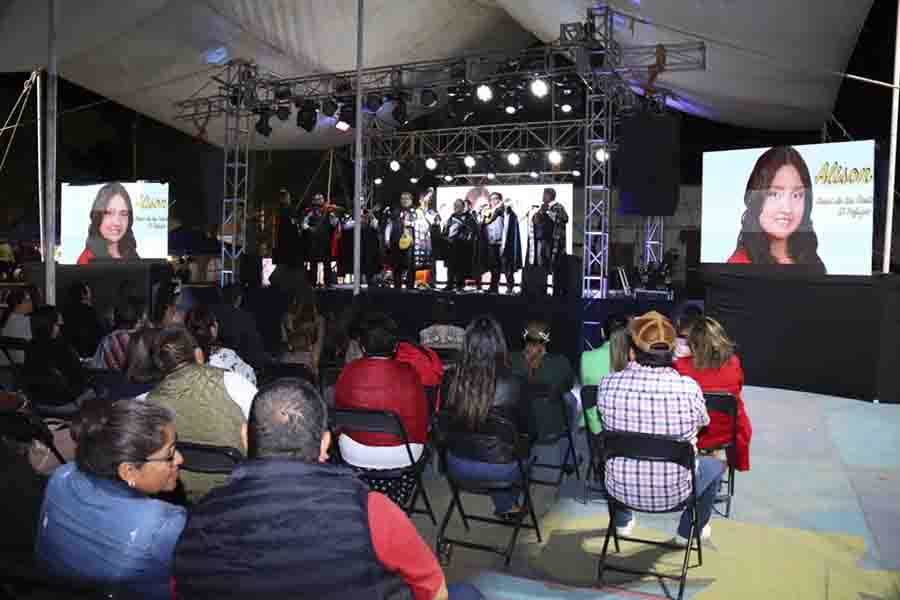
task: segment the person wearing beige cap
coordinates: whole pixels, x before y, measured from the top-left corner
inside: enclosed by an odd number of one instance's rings
[[[695,381],[678,373],[672,365],[676,339],[676,329],[664,315],[653,311],[632,319],[627,328],[630,340],[629,363],[623,371],[612,373],[600,380],[598,404],[604,430],[657,435],[690,442],[696,447],[698,431],[710,422],[701,389]],[[656,463],[640,466],[640,461],[626,458],[614,458],[607,463],[605,478],[607,491],[616,499],[639,510],[662,511],[679,505],[690,495],[691,473],[672,463]],[[696,459],[696,480],[701,538],[708,539],[712,533],[708,524],[725,465],[715,458],[703,456]],[[615,513],[614,523],[620,536],[630,535],[636,520],[629,510]],[[682,515],[676,541],[686,545],[691,523],[691,509],[687,508]]]

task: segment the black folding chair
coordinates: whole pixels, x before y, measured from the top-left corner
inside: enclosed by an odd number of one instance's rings
[[[564,437],[569,443],[561,463],[532,463],[532,467],[550,469],[560,471],[556,481],[532,479],[533,483],[540,485],[559,486],[564,476],[574,474],[580,481],[580,471],[572,427],[569,419],[568,408],[561,392],[546,385],[538,384],[526,384],[523,389],[530,406],[533,422],[537,436],[531,445],[538,446],[558,444]]]
[[[230,474],[236,466],[244,460],[244,455],[238,450],[232,447],[182,441],[177,441],[177,450],[182,456],[184,461],[180,468],[190,472],[209,474]]]
[[[320,392],[324,398],[326,390],[330,387],[335,386],[343,367],[338,365],[325,365],[319,367],[319,378]]]
[[[622,458],[655,463],[670,463],[687,470],[690,474],[691,483],[688,497],[677,505],[661,510],[652,511],[627,505],[608,492],[609,521],[598,567],[598,579],[602,584],[604,571],[608,570],[641,576],[648,575],[679,581],[678,600],[683,598],[691,550],[698,553],[698,566],[702,564],[701,532],[699,522],[698,499],[696,493],[696,454],[692,443],[646,434],[604,431],[602,435],[603,443],[604,469],[610,460]],[[615,525],[615,516],[618,511],[627,509],[636,512],[671,513],[683,511],[687,507],[692,511],[691,528],[687,537],[688,543],[683,549],[679,544],[626,536],[620,536]],[[642,571],[607,564],[608,545],[612,537],[618,553],[620,540],[653,545],[675,550],[684,550],[684,557],[680,576],[672,575],[655,571]]]
[[[590,493],[595,492],[605,499],[606,495],[602,479],[603,470],[602,465],[602,437],[600,433],[594,433],[590,430],[588,413],[592,409],[597,409],[598,385],[587,385],[581,387],[581,397],[582,413],[585,423],[584,432],[588,450],[588,464],[583,482],[583,501],[586,505]]]
[[[727,393],[711,392],[704,394],[707,412],[717,412],[727,416],[732,422],[732,432],[730,441],[711,447],[704,448],[704,450],[713,451],[721,450],[726,452],[729,447],[736,453],[737,443],[738,421],[738,410],[737,401],[734,395]],[[724,502],[726,506],[724,513],[718,513],[727,518],[730,518],[731,506],[735,488],[735,467],[729,461],[727,465],[728,477],[721,482],[727,489],[726,494],[717,496],[716,503]]]
[[[61,465],[67,462],[55,445],[53,434],[45,423],[39,416],[21,412],[0,412],[0,437],[8,438],[23,443],[31,443],[36,439],[48,448]]]
[[[299,378],[318,386],[318,382],[317,378],[311,369],[307,366],[303,364],[283,363],[272,363],[259,371],[258,379],[260,387],[261,386],[282,378]]]
[[[438,356],[441,360],[445,367],[445,368],[456,364],[459,359],[460,351],[455,348],[431,348]]]
[[[24,353],[27,350],[29,341],[19,338],[4,336],[0,336],[0,352],[6,359],[8,364],[3,366],[9,370],[13,377],[13,381],[16,386],[20,385],[20,380],[22,373],[22,364],[17,362],[13,359],[12,352],[17,351]]]
[[[399,479],[409,472],[415,478],[415,489],[406,505],[402,507],[407,514],[426,514],[436,526],[438,524],[422,479],[422,474],[426,465],[430,459],[430,449],[426,444],[421,455],[417,461],[413,454],[408,435],[401,419],[397,414],[389,411],[378,411],[358,409],[331,409],[329,413],[329,426],[333,429],[332,434],[335,440],[340,433],[353,432],[381,433],[394,436],[401,440],[407,452],[409,466],[393,469],[366,469],[361,471],[360,477],[370,485],[373,480],[386,480]],[[335,444],[339,459],[345,464],[354,467],[340,456],[339,445]],[[420,496],[425,506],[419,509],[417,505]]]
[[[505,566],[509,566],[519,533],[522,528],[535,530],[539,544],[542,540],[530,490],[530,484],[534,482],[530,478],[527,464],[530,454],[530,446],[527,437],[520,436],[516,454],[516,460],[520,478],[517,482],[474,480],[455,477],[449,469],[445,474],[452,494],[452,499],[437,534],[436,543],[436,553],[442,564],[447,565],[451,561],[453,545],[457,545],[471,549],[495,553],[505,557]],[[516,488],[521,487],[527,509],[519,512],[513,520],[506,520],[467,513],[462,505],[461,492],[476,495],[490,495],[494,492]],[[497,547],[456,538],[449,538],[444,534],[455,509],[458,511],[466,531],[470,531],[469,521],[475,521],[514,528],[506,547]],[[442,461],[446,462],[447,447],[445,441],[449,416],[445,413],[440,413],[437,420],[438,428],[441,432],[437,437]],[[530,517],[530,523],[525,522],[526,517]]]

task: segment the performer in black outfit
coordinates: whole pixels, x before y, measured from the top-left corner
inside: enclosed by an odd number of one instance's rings
[[[281,189],[279,196],[279,218],[276,243],[273,253],[273,261],[277,266],[296,267],[302,265],[304,261],[304,254],[298,229],[294,219],[295,214],[292,205],[292,198],[290,192],[286,189]]]
[[[448,265],[448,283],[445,290],[449,291],[465,289],[465,276],[471,273],[473,254],[473,244],[476,237],[478,226],[464,200],[460,198],[454,202],[454,212],[448,219],[445,225],[443,234],[448,246],[447,261]]]
[[[412,194],[408,193],[401,194],[400,206],[392,209],[389,217],[386,221],[383,238],[388,249],[388,261],[393,273],[393,284],[395,289],[399,289],[404,280],[408,289],[413,289],[415,285],[415,260],[414,256],[415,242],[415,213]]]
[[[483,225],[484,236],[487,241],[488,254],[487,258],[491,274],[491,279],[489,291],[493,293],[499,293],[499,284],[501,270],[506,277],[507,293],[513,293],[515,284],[514,273],[522,268],[522,248],[517,215],[510,206],[504,204],[502,194],[493,191],[490,195],[490,209],[489,216]]]
[[[309,278],[311,285],[315,286],[317,282],[318,265],[322,263],[324,274],[324,283],[326,287],[331,284],[332,277],[331,258],[331,238],[337,224],[335,215],[325,211],[325,197],[321,194],[316,194],[313,198],[313,206],[307,212],[303,220],[302,228],[306,239],[307,257],[310,264]]]
[[[554,290],[554,295],[561,295],[565,287],[565,277],[564,268],[566,241],[566,225],[569,220],[569,216],[563,205],[556,200],[556,191],[552,188],[544,188],[542,207],[533,215],[531,224],[532,232],[529,241],[533,238],[535,243],[533,247],[529,245],[528,258],[528,264],[538,264],[553,274]]]

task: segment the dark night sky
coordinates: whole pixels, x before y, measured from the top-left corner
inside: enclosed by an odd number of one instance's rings
[[[218,208],[213,201],[197,202],[193,199],[216,196],[221,185],[221,154],[207,144],[141,115],[137,118],[138,166],[137,178],[174,181],[172,193],[176,212],[186,224],[197,224],[216,220]],[[66,114],[60,118],[58,176],[60,181],[96,181],[133,178],[132,153],[135,113],[110,101],[90,109]],[[699,184],[702,151],[718,149],[760,146],[782,143],[814,143],[820,140],[820,132],[773,132],[739,128],[685,116],[681,127],[682,183]],[[6,165],[0,176],[0,230],[22,219],[37,223],[36,142],[34,94],[22,120],[30,123],[18,131]],[[876,160],[886,163],[890,118],[890,90],[847,80],[841,86],[834,113],[854,139],[874,139],[884,142]],[[848,67],[848,72],[888,82],[892,76],[896,1],[875,0]],[[302,191],[320,163],[320,154],[312,152],[257,153],[255,187],[257,198],[270,198],[281,184]],[[0,111],[5,116],[20,93],[25,74],[0,74]],[[99,96],[63,81],[60,86],[60,111],[104,99]],[[0,137],[0,149],[5,148],[9,132]],[[838,130],[832,129],[833,139],[841,139]],[[352,173],[346,174],[352,186]]]

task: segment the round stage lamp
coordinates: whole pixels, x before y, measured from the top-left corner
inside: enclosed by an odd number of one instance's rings
[[[510,165],[514,167],[519,165],[521,160],[519,154],[512,152],[507,155],[507,160]]]
[[[504,110],[505,110],[506,114],[511,115],[512,115],[516,114],[517,110],[516,106],[514,105],[510,104],[506,106]]]
[[[490,180],[494,180],[496,176],[494,173],[488,173],[487,175],[487,179]]]
[[[537,172],[533,171],[530,172],[530,177],[534,179],[535,179],[539,178],[539,174]]]
[[[425,165],[427,169],[432,171],[436,169],[437,167],[437,162],[434,158],[429,158],[425,160]]]
[[[608,158],[608,154],[606,150],[601,148],[595,151],[594,157],[597,162],[605,162]]]
[[[376,177],[373,182],[376,186],[378,186],[382,185],[383,181],[384,180],[380,177]]]
[[[562,157],[561,153],[556,150],[551,150],[548,154],[548,159],[551,165],[558,166],[562,161]]]
[[[394,172],[398,172],[400,169],[400,163],[396,160],[391,160],[389,164],[389,168]]]
[[[416,177],[411,177],[410,176],[409,181],[411,184],[415,184],[418,183],[419,179]]]
[[[549,90],[547,82],[539,78],[532,81],[530,85],[530,90],[533,95],[537,98],[544,98],[548,94]]]
[[[573,109],[572,105],[567,103],[563,103],[560,108],[561,112],[565,113],[566,114],[571,113]]]
[[[490,102],[493,98],[493,92],[490,86],[482,84],[477,87],[476,92],[476,96],[478,100],[485,103]]]
[[[463,161],[465,166],[470,169],[474,167],[476,163],[476,159],[472,156],[470,155],[466,155]]]
[[[448,175],[444,176],[444,181],[448,183],[452,182],[454,179],[455,178],[451,175]]]
[[[577,178],[581,176],[581,172],[577,170],[573,170],[571,174],[572,174],[572,176]]]
[[[341,120],[338,120],[335,125],[336,129],[343,132],[347,131],[351,129],[351,125],[345,121]]]

